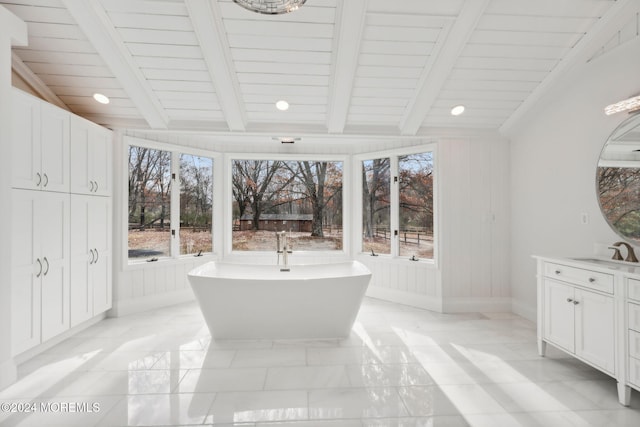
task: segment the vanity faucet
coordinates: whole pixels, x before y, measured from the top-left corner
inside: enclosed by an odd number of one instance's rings
[[[610,248],[614,250],[614,254],[612,259],[617,260],[623,260],[620,251],[620,246],[624,246],[627,250],[627,256],[625,259],[626,262],[630,262],[637,263],[639,262],[635,254],[633,247],[627,243],[622,241],[614,243]]]

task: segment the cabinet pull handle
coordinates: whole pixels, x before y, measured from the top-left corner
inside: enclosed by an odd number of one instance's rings
[[[561,274],[561,270],[555,270],[555,274],[557,275]]]
[[[95,263],[97,263],[99,258],[99,254],[97,249],[94,249],[96,256]]]
[[[90,192],[93,192],[93,181],[89,181],[90,185]]]
[[[99,191],[98,190],[98,188],[99,186],[97,181],[94,181],[95,185],[95,192]]]
[[[587,280],[591,283],[592,283],[596,281],[596,279],[592,277],[591,277]]]
[[[49,263],[47,259],[47,257],[44,257],[43,259],[46,264],[46,269],[43,274],[46,276],[48,274],[49,268]]]
[[[573,303],[574,305],[578,305],[579,303],[579,301],[575,301],[574,299]]]
[[[573,299],[569,298],[567,298],[566,301],[570,303],[574,301]]]
[[[94,255],[93,249],[90,249],[91,258],[89,264],[90,265],[91,265],[94,263],[95,257],[95,253]]]
[[[37,177],[37,181],[36,186],[38,186],[39,187],[42,181],[42,177],[40,173],[38,171],[36,174]]]
[[[36,261],[39,265],[40,268],[38,273],[36,274],[36,278],[39,278],[41,276],[43,268],[42,263],[39,258]]]
[[[47,187],[49,181],[48,176],[45,172],[43,175],[43,176],[45,180],[44,184],[42,185],[45,187]]]

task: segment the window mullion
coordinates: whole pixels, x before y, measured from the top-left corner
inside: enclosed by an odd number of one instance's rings
[[[391,239],[391,256],[396,258],[399,254],[399,237],[396,233],[399,229],[399,181],[398,156],[394,155],[390,156],[391,198],[390,215]]]
[[[176,258],[180,256],[180,182],[179,178],[180,174],[180,153],[174,151],[171,154],[171,170],[172,176],[170,202],[171,228],[171,254],[172,258]]]

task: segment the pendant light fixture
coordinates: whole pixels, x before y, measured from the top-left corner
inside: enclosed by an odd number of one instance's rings
[[[259,13],[272,15],[289,13],[294,11],[301,7],[307,0],[232,0],[237,4],[248,10]]]

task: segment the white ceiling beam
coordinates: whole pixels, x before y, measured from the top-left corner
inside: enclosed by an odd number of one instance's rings
[[[12,68],[21,79],[46,101],[59,107],[70,111],[69,107],[38,77],[17,55],[15,52],[12,52]]]
[[[490,0],[471,0],[465,2],[462,10],[449,30],[443,27],[443,33],[446,38],[439,49],[435,51],[426,66],[415,93],[406,110],[400,122],[401,135],[415,135],[432,107],[451,72],[460,54],[474,31]]]
[[[166,129],[169,121],[168,115],[155,95],[149,83],[141,72],[134,59],[122,40],[105,11],[97,0],[61,0],[98,53],[109,68],[146,121],[151,128]],[[101,88],[95,88],[97,92]]]
[[[640,12],[640,0],[617,0],[597,22],[580,40],[532,92],[516,110],[503,124],[499,129],[500,133],[507,135],[511,132],[533,106],[560,80],[565,76],[567,71],[573,67],[588,62],[596,50],[613,37],[631,18]]]
[[[218,1],[186,0],[185,3],[198,40],[223,113],[231,131],[242,131],[246,129],[247,119],[241,96],[240,88],[226,35]]]
[[[327,129],[329,133],[343,133],[346,124],[354,82],[358,64],[361,42],[365,24],[368,0],[339,0],[334,34],[333,61],[333,68],[330,83],[329,103],[327,110]]]

